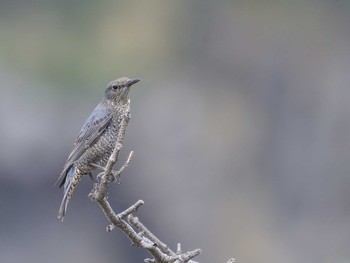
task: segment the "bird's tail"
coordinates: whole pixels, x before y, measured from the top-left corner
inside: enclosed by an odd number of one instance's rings
[[[64,185],[64,194],[59,210],[58,215],[58,219],[64,220],[64,217],[66,213],[68,204],[74,192],[76,187],[80,181],[82,176],[77,170],[75,166],[72,166],[67,173],[67,174]]]

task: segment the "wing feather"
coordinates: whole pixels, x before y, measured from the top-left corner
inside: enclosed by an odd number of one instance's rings
[[[77,160],[81,157],[84,153],[100,136],[105,130],[112,118],[112,114],[110,110],[103,107],[99,105],[95,109],[90,115],[84,124],[75,142],[72,150],[68,158],[61,174],[57,181],[58,181],[63,177],[60,187],[64,184],[65,179],[67,171],[73,164]]]

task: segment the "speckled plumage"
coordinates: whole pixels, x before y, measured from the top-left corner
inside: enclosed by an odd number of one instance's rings
[[[76,187],[80,181],[83,175],[90,175],[95,168],[93,164],[101,166],[105,166],[112,152],[115,145],[121,119],[121,112],[127,101],[127,97],[130,86],[138,82],[138,79],[129,79],[125,77],[113,81],[107,85],[104,97],[85,122],[74,144],[73,149],[68,158],[58,181],[61,180],[60,187],[64,186],[64,196],[57,217],[63,221],[67,208],[68,203],[72,196]]]

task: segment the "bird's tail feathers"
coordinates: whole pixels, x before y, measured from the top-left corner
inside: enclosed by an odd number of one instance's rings
[[[59,176],[54,184],[55,185],[57,185],[59,182],[59,188],[60,188],[64,185],[66,181],[66,176],[67,178],[68,174],[72,169],[75,166],[74,163],[69,166],[64,168],[62,172]]]
[[[66,214],[66,212],[69,201],[67,193],[65,193],[59,209],[58,215],[58,219],[59,219],[63,222],[65,214]]]
[[[80,182],[81,176],[80,174],[76,173],[76,169],[77,170],[75,166],[72,166],[68,171],[65,179],[64,188],[64,194],[59,210],[58,215],[58,219],[64,220],[64,217],[66,213],[68,204],[71,198],[78,183]]]

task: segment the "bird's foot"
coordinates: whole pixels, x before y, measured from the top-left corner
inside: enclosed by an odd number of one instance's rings
[[[89,177],[94,184],[95,182],[95,181],[91,172],[87,175],[89,175]]]
[[[110,177],[111,181],[109,181],[115,183],[120,184],[122,183],[122,179],[121,174],[119,171],[116,171],[112,170],[110,175],[111,179]]]
[[[112,170],[109,175],[108,174],[107,181],[108,183],[112,182],[116,182],[117,184],[121,184],[122,182],[121,175],[121,171],[116,171]],[[93,166],[102,170],[104,172],[99,173],[97,176],[97,180],[100,181],[102,176],[103,176],[105,171],[105,167],[103,167],[99,165],[95,164],[90,164]]]
[[[120,184],[122,183],[121,174],[117,171],[112,170],[108,176],[107,177],[107,182],[110,183],[115,183]],[[98,179],[99,181],[104,173],[103,172],[98,175]]]

